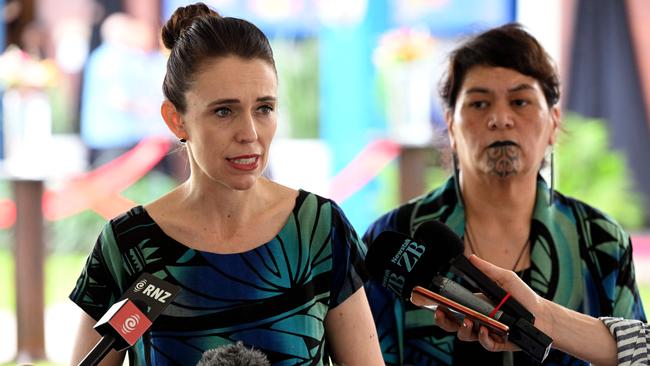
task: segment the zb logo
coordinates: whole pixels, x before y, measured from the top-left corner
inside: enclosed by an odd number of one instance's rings
[[[397,258],[397,265],[406,269],[406,271],[410,273],[412,269],[415,265],[421,256],[426,250],[425,245],[420,245],[413,241],[407,239],[400,249],[401,253]]]
[[[407,239],[401,247],[397,254],[391,261],[398,267],[405,269],[406,273],[410,273],[422,255],[426,250],[425,246]],[[396,273],[391,271],[386,271],[386,276],[384,279],[385,284],[389,289],[398,294],[402,295],[406,279],[402,274],[405,270],[401,270]]]

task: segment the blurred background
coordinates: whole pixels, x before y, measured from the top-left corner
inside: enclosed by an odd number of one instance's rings
[[[216,0],[204,2],[224,15],[244,18],[259,26],[271,40],[279,73],[280,119],[268,174],[280,183],[318,193],[338,201],[360,234],[376,216],[438,185],[447,175],[445,147],[447,143],[437,90],[446,54],[463,36],[517,20],[539,39],[557,63],[562,78],[563,133],[555,152],[556,188],[610,214],[632,234],[635,264],[646,311],[650,312],[650,28],[650,2],[643,0]],[[160,27],[175,8],[192,2],[177,0],[0,0],[0,271],[0,364],[64,365],[69,361],[76,321],[75,308],[67,298],[104,222],[134,205],[148,203],[185,179],[188,173],[185,157],[159,116],[166,57],[158,39]]]

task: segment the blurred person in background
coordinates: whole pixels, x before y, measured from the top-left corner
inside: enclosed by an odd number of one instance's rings
[[[447,225],[465,242],[465,255],[475,254],[498,266],[515,272],[542,297],[576,311],[596,317],[609,316],[646,320],[635,278],[630,237],[616,222],[604,213],[578,200],[562,195],[544,180],[539,171],[549,162],[552,176],[552,151],[560,125],[560,91],[558,75],[553,62],[538,42],[518,24],[508,24],[484,32],[468,39],[450,54],[447,71],[442,80],[440,92],[446,110],[445,115],[453,158],[453,173],[443,185],[387,213],[375,221],[363,236],[369,246],[381,231],[392,230],[412,236],[421,223],[436,219]],[[438,327],[429,311],[401,301],[374,281],[369,281],[366,287],[387,364],[412,365],[526,365],[534,362],[522,353],[489,353],[477,344],[461,342],[452,334]],[[546,365],[577,365],[585,363],[554,349],[545,361]],[[471,285],[458,276],[451,278],[472,290]]]
[[[80,130],[82,140],[90,150],[90,165],[95,166],[102,165],[129,150],[143,138],[149,136],[160,136],[173,137],[161,122],[159,108],[163,96],[160,86],[165,74],[165,57],[159,48],[152,47],[156,38],[155,29],[143,21],[124,13],[113,13],[106,18],[101,26],[102,43],[89,55],[84,74],[81,103]]]
[[[162,30],[163,43],[171,51],[163,84],[165,99],[160,109],[167,126],[186,148],[190,167],[190,178],[167,194],[144,206],[138,206],[110,221],[102,231],[70,297],[83,311],[73,354],[74,364],[82,359],[100,338],[92,327],[141,273],[147,272],[181,287],[181,291],[152,327],[128,352],[131,365],[196,364],[206,350],[237,342],[263,352],[272,364],[329,364],[330,356],[339,365],[380,365],[383,361],[361,277],[363,262],[362,243],[338,205],[332,201],[309,192],[285,187],[261,176],[269,160],[269,149],[277,127],[277,75],[272,51],[267,38],[256,26],[244,20],[222,16],[200,3],[177,9]],[[112,351],[103,364],[120,365],[126,355]]]

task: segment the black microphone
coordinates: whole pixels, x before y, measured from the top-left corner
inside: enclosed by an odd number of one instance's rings
[[[444,224],[437,222],[422,224],[416,231],[416,240],[400,233],[388,231],[381,233],[369,247],[365,263],[370,275],[402,299],[410,300],[415,288],[420,286],[435,290],[440,290],[440,279],[435,280],[437,273],[445,273],[451,268],[460,268],[461,275],[475,284],[491,300],[500,305],[497,311],[502,310],[498,320],[509,327],[508,339],[539,363],[543,361],[550,351],[552,339],[532,325],[534,317],[520,304],[508,296],[506,292],[475,267],[463,255],[463,242]],[[463,305],[471,308],[479,299],[468,290],[457,293],[457,288],[451,289],[443,289]],[[485,308],[491,309],[488,314],[494,318],[494,307],[488,303],[483,303],[472,310],[485,314]],[[434,240],[440,242],[436,247],[429,243]]]
[[[112,349],[120,351],[134,345],[137,341],[150,327],[154,321],[179,293],[180,287],[176,286],[147,273],[143,273],[114,305],[113,304],[97,323],[94,328],[102,337],[94,347],[78,365],[83,366],[93,366],[98,364],[108,353]]]
[[[415,286],[422,286],[485,315],[490,315],[498,321],[502,316],[511,323],[515,321],[500,310],[494,311],[494,305],[480,298],[459,284],[445,277],[435,275],[437,271],[435,266],[429,266],[438,256],[430,258],[432,254],[436,254],[431,248],[427,248],[425,241],[417,242],[403,234],[386,230],[380,234],[371,245],[366,258],[366,264],[371,277],[381,280],[383,285],[405,300],[410,300]],[[401,247],[395,252],[395,243],[401,243]]]
[[[435,242],[440,243],[434,247],[436,252],[432,253],[431,259],[428,261],[438,273],[444,273],[450,270],[460,275],[471,284],[479,289],[492,301],[499,303],[505,298],[506,300],[501,307],[504,312],[515,317],[526,319],[529,323],[534,323],[534,315],[527,310],[517,301],[511,297],[506,298],[507,292],[479,270],[464,256],[464,243],[449,227],[439,221],[432,220],[423,223],[417,227],[414,235],[415,239],[425,243],[430,243]]]
[[[454,281],[445,277],[440,276],[436,276],[431,280],[432,289],[435,292],[459,303],[477,311],[482,314],[490,316],[495,319],[507,324],[513,322],[513,319],[503,312],[502,310],[496,309],[494,305],[482,299],[461,285]]]
[[[261,351],[254,349],[245,347],[241,341],[233,344],[224,345],[205,351],[196,366],[270,366],[270,363],[265,355]]]

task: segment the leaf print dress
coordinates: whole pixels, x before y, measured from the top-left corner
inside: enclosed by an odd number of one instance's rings
[[[166,235],[140,205],[106,223],[69,298],[97,321],[143,271],[181,287],[181,292],[155,322],[150,330],[128,352],[131,365],[195,365],[206,350],[238,341],[265,353],[273,365],[321,365],[329,363],[325,338],[324,320],[328,310],[340,304],[363,285],[362,275],[364,246],[338,205],[332,201],[300,189],[293,211],[280,232],[269,242],[247,252],[232,254],[220,254],[192,249]]]

